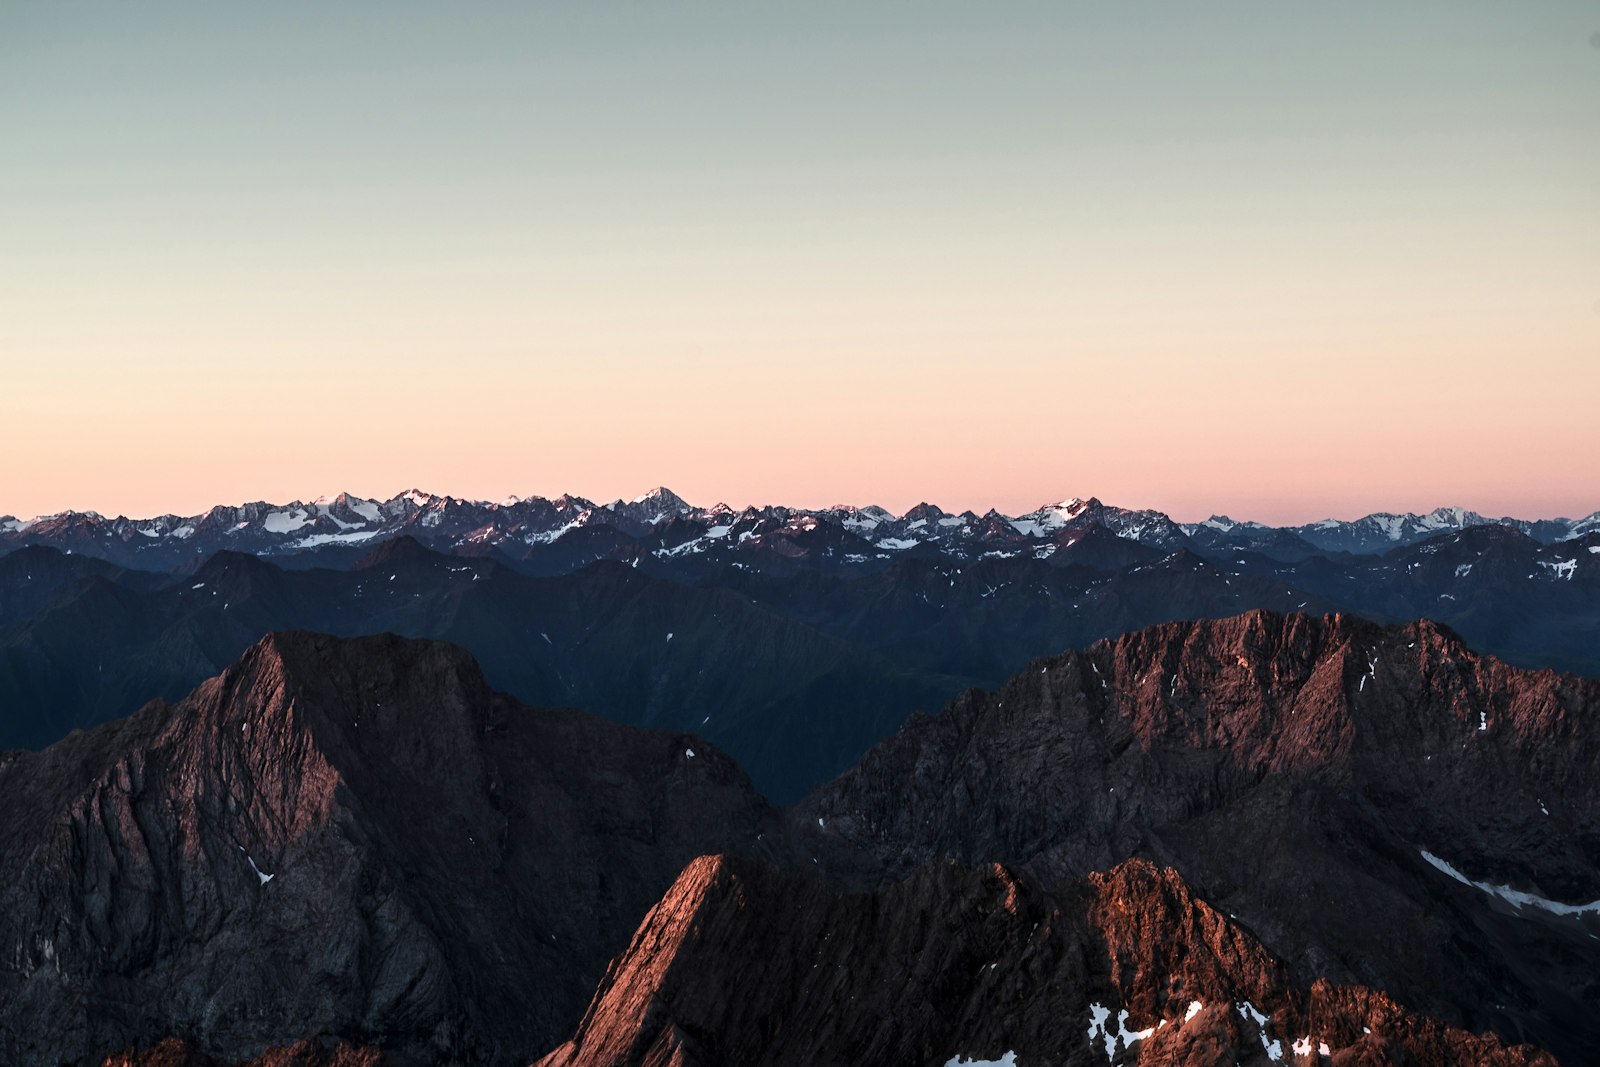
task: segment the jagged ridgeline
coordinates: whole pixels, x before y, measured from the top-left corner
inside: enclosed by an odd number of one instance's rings
[[[1600,1039],[1597,739],[1600,684],[1483,658],[1435,623],[1381,627],[1352,618],[1254,613],[1218,621],[1168,624],[1032,663],[993,693],[972,692],[874,747],[857,766],[790,808],[769,806],[731,759],[694,733],[637,730],[571,711],[531,709],[493,691],[466,653],[432,641],[275,634],[188,696],[34,752],[8,752],[0,769],[0,929],[10,953],[0,986],[0,1060],[19,1063],[138,1062],[614,1064],[1009,1063],[1581,1063]]]
[[[576,561],[605,557],[676,564],[747,562],[773,566],[768,548],[804,567],[878,564],[910,551],[930,551],[970,563],[980,558],[1051,557],[1097,531],[1162,554],[1184,547],[1200,553],[1256,552],[1284,562],[1337,553],[1375,554],[1483,525],[1513,529],[1539,545],[1563,544],[1600,530],[1600,511],[1580,519],[1489,518],[1463,508],[1439,508],[1425,515],[1381,513],[1350,521],[1332,520],[1282,528],[1215,515],[1203,522],[1179,523],[1160,511],[1111,507],[1093,498],[1063,500],[1018,516],[968,511],[953,514],[925,502],[898,516],[881,507],[695,507],[663,486],[632,500],[599,504],[578,496],[509,498],[498,502],[468,500],[411,490],[384,501],[343,494],[306,503],[222,505],[195,516],[162,515],[142,520],[74,510],[25,520],[0,515],[0,547],[41,544],[142,569],[167,570],[224,549],[254,554],[351,560],[377,542],[407,533],[437,548],[464,547],[501,554],[545,570],[569,568]],[[1112,544],[1107,550],[1134,557],[1137,550]]]

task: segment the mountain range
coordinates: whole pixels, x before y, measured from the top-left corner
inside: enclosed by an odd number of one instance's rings
[[[1351,616],[1254,611],[1221,620],[1166,623],[1031,662],[994,691],[968,690],[935,716],[914,716],[846,772],[786,808],[769,805],[733,760],[694,732],[635,729],[569,710],[529,708],[493,690],[466,652],[440,642],[275,632],[183,698],[0,760],[0,1059],[20,1063],[333,1065],[510,1064],[718,1067],[736,1064],[1508,1064],[1584,1063],[1600,1037],[1600,808],[1591,785],[1600,769],[1600,682],[1504,665],[1430,621],[1382,627]]]
[[[147,1067],[355,1067],[534,1063],[544,1067],[731,1067],[736,1064],[1155,1065],[1577,1064],[1600,1042],[1600,739],[1600,587],[1600,522],[1493,520],[1455,510],[1281,529],[1217,518],[1193,525],[1077,499],[1015,517],[875,508],[702,510],[661,489],[634,502],[339,498],[134,522],[78,512],[0,528],[0,1062]]]
[[[1046,559],[1096,528],[1163,553],[1185,548],[1207,557],[1247,551],[1285,562],[1332,553],[1374,554],[1465,529],[1492,525],[1513,529],[1541,544],[1554,546],[1600,530],[1600,511],[1580,519],[1492,519],[1461,508],[1440,508],[1424,515],[1379,513],[1351,521],[1329,519],[1301,526],[1275,527],[1216,516],[1199,523],[1179,523],[1157,510],[1128,510],[1074,497],[1016,517],[968,511],[953,515],[925,502],[897,517],[881,507],[840,506],[828,508],[693,506],[663,487],[632,500],[598,504],[577,496],[510,498],[497,503],[456,499],[412,490],[382,501],[342,495],[280,505],[260,502],[214,507],[200,515],[134,519],[71,511],[25,520],[0,515],[0,549],[37,543],[145,570],[170,570],[225,549],[266,556],[352,560],[374,542],[405,534],[443,552],[491,552],[550,574],[604,557],[631,562],[692,562],[699,568],[790,565],[835,568],[877,567],[907,553],[931,550],[960,562],[1029,556]]]
[[[467,546],[432,547],[406,534],[365,544],[353,561],[313,554],[260,556],[229,550],[191,560],[177,572],[145,571],[39,544],[0,555],[0,746],[42,747],[70,732],[130,713],[151,696],[175,701],[270,631],[301,629],[350,636],[382,632],[450,640],[470,650],[493,685],[530,704],[576,706],[631,725],[698,731],[735,755],[767,796],[787,803],[845,769],[913,712],[935,710],[968,687],[995,687],[1034,658],[1166,621],[1230,616],[1249,609],[1354,613],[1384,623],[1426,618],[1450,625],[1475,646],[1516,664],[1600,675],[1600,531],[1547,545],[1512,527],[1481,524],[1375,554],[1331,553],[1287,561],[1254,551],[1155,547],[1089,521],[1043,559],[1038,551],[963,562],[925,544],[869,566],[828,567],[839,529],[802,523],[784,537],[752,536],[737,560],[716,566],[708,553],[567,559],[558,569]],[[590,535],[623,546],[615,528],[598,526],[543,547],[553,551]],[[683,519],[667,519],[657,532],[686,526]]]

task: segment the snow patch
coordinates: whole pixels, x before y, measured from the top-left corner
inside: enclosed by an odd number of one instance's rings
[[[264,886],[273,879],[276,875],[262,872],[248,852],[241,846],[239,846],[241,852],[245,854],[248,863],[251,869],[256,875],[259,881],[259,885]]]
[[[1040,536],[1060,529],[1082,514],[1088,507],[1087,502],[1077,498],[1067,500],[1043,507],[1027,515],[1008,520],[1014,529],[1025,536],[1032,537]]]
[[[309,535],[287,545],[288,548],[303,549],[313,548],[333,544],[351,544],[363,542],[380,535],[381,531],[361,531],[350,533],[337,533]]]
[[[1566,904],[1510,888],[1509,886],[1471,880],[1445,861],[1425,850],[1419,850],[1421,855],[1431,866],[1459,882],[1477,889],[1486,894],[1500,898],[1518,909],[1532,907],[1560,916],[1578,916],[1586,914],[1600,915],[1600,900],[1578,905]]]
[[[1125,1050],[1135,1043],[1151,1036],[1158,1027],[1153,1026],[1139,1031],[1128,1030],[1129,1013],[1125,1008],[1118,1013],[1115,1030],[1107,1025],[1110,1015],[1109,1010],[1097,1003],[1092,1003],[1090,1007],[1091,1011],[1091,1023],[1088,1029],[1088,1038],[1092,1044],[1097,1038],[1103,1038],[1108,1060],[1114,1058],[1117,1042],[1120,1037]]]
[[[1021,1067],[1014,1051],[1008,1051],[998,1060],[984,1059],[966,1059],[959,1054],[951,1058],[946,1062],[945,1067]]]
[[[528,544],[553,543],[567,533],[586,524],[581,516],[554,530],[531,534],[524,539]]]
[[[1263,1048],[1268,1058],[1275,1062],[1281,1062],[1283,1057],[1281,1042],[1276,1039],[1270,1039],[1266,1028],[1270,1020],[1268,1016],[1261,1012],[1250,1001],[1240,1001],[1235,1003],[1235,1009],[1242,1018],[1252,1019],[1258,1027]]]
[[[321,515],[333,523],[341,531],[355,530],[363,527],[367,524],[361,521],[353,522],[346,522],[333,514],[325,507],[318,507]]]
[[[1368,517],[1390,540],[1399,540],[1403,533],[1405,517],[1391,514],[1376,514]]]
[[[1091,1020],[1087,1035],[1089,1040],[1092,1044],[1098,1037],[1104,1037],[1107,1059],[1113,1058],[1115,1051],[1115,1038],[1107,1034],[1106,1024],[1110,1016],[1110,1010],[1097,1003],[1092,1003],[1090,1007],[1091,1011]]]
[[[297,509],[291,512],[287,511],[271,512],[263,518],[262,525],[268,532],[276,534],[284,534],[291,533],[312,522],[310,515],[303,509]]]

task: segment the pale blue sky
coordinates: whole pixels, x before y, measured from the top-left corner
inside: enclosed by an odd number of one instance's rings
[[[1407,4],[791,4],[579,5],[8,3],[0,7],[0,374],[1,513],[70,506],[153,511],[263,495],[423,488],[481,496],[540,491],[624,496],[663,481],[694,497],[1028,507],[1073,492],[1182,512],[1218,508],[1280,518],[1446,503],[1541,512],[1600,508],[1600,422],[1590,411],[1600,380],[1600,5],[1478,2]],[[1339,463],[1309,458],[1295,477],[1254,441],[1348,438]],[[357,418],[285,419],[297,402]],[[1413,461],[1377,473],[1399,437]]]

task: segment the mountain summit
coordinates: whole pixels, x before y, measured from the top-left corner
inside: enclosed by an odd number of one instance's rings
[[[9,1063],[84,1063],[118,1048],[149,1047],[172,1034],[226,1060],[317,1034],[389,1049],[397,1062],[527,1062],[556,1043],[641,915],[694,855],[747,845],[770,824],[769,810],[731,761],[697,737],[631,730],[572,711],[528,709],[489,691],[471,658],[453,646],[385,637],[342,640],[302,633],[272,634],[178,704],[153,703],[135,715],[39,752],[0,756],[0,802],[8,813],[0,846],[0,932],[17,951],[0,976],[0,1060]]]

